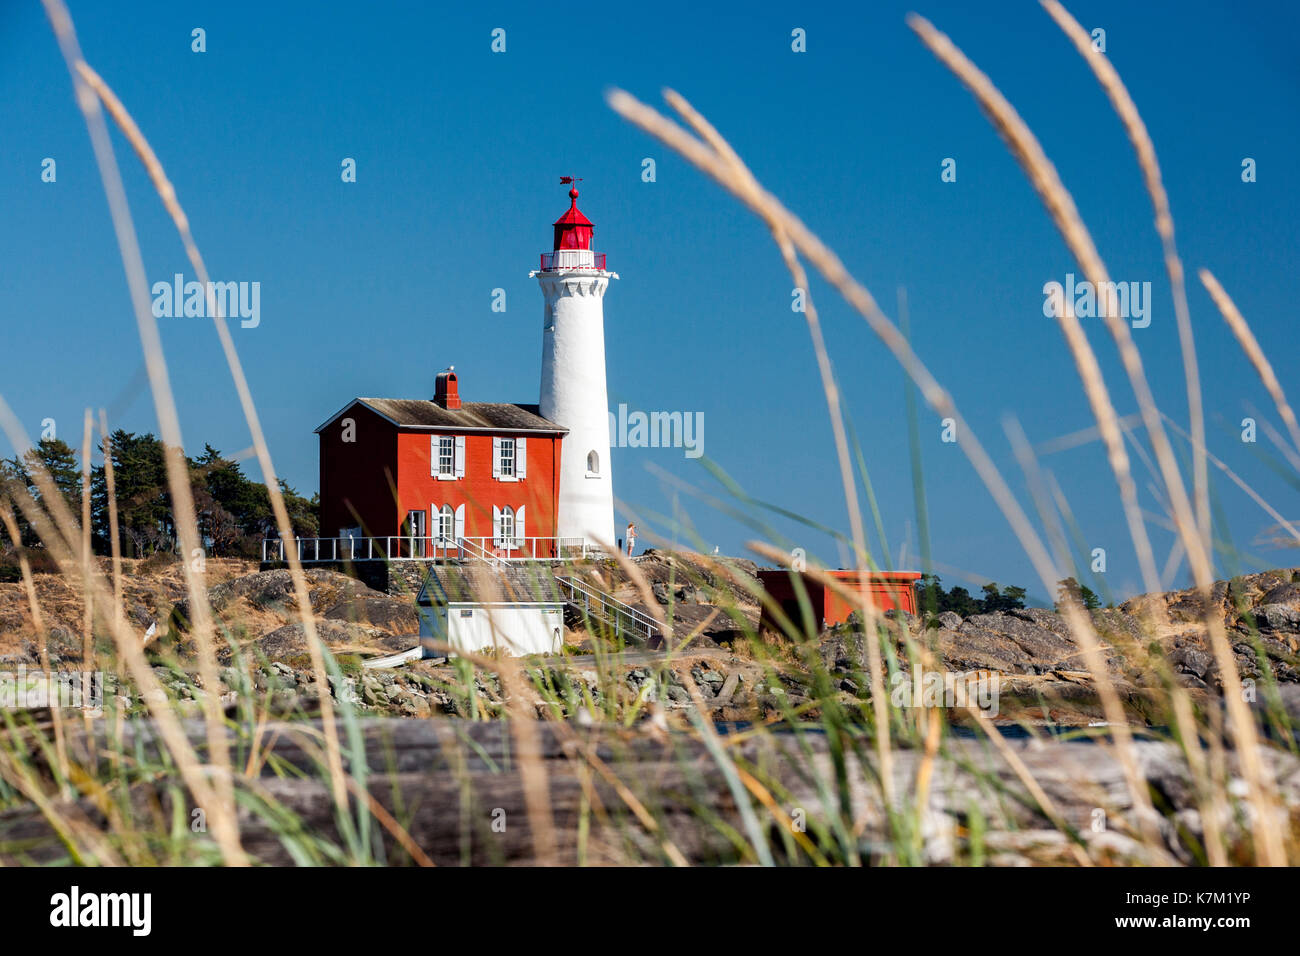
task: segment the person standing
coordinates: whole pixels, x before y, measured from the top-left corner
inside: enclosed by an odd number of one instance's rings
[[[634,523],[629,522],[626,529],[627,553],[629,557],[633,555],[636,535],[636,531]]]

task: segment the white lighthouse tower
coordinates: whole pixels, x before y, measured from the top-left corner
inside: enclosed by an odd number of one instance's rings
[[[571,206],[554,224],[553,251],[541,254],[541,270],[534,272],[545,298],[540,393],[540,416],[569,429],[562,446],[558,493],[557,537],[581,539],[588,545],[615,546],[612,481],[603,320],[603,297],[610,279],[619,276],[605,269],[605,254],[592,251],[593,224],[577,208],[577,188],[570,189]]]

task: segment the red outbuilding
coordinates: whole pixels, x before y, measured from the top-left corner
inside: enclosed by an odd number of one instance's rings
[[[801,603],[795,580],[801,581],[815,620],[823,627],[844,623],[853,611],[860,611],[859,601],[849,599],[827,583],[818,581],[810,573],[782,570],[759,570],[759,576],[766,590],[789,618],[797,625],[802,619]],[[827,570],[820,574],[834,579],[850,594],[864,593],[879,612],[898,609],[915,615],[917,610],[915,583],[920,577],[920,572],[903,571],[891,572],[861,572],[854,570]],[[775,630],[780,629],[764,607],[762,626]]]
[[[480,557],[493,553],[504,557],[547,558],[559,556],[565,542],[555,538],[561,445],[567,430],[540,416],[536,405],[462,402],[454,368],[437,375],[434,399],[356,398],[319,427],[321,536],[343,546],[339,557]]]

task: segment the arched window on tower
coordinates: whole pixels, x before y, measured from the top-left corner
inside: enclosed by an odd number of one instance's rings
[[[599,458],[598,454],[594,449],[588,452],[587,461],[587,472],[589,476],[599,475]]]

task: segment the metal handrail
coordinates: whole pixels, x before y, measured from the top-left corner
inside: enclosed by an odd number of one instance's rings
[[[627,620],[638,633],[644,632],[646,641],[650,641],[657,633],[661,633],[661,625],[652,617],[602,591],[592,588],[569,576],[555,575],[554,579],[563,591],[567,591],[568,600],[572,603],[581,605],[588,616],[592,616],[592,601],[596,603],[595,616],[614,628],[616,634],[624,629],[623,621]]]
[[[457,539],[460,556],[486,561],[490,566],[501,567],[504,562],[503,558],[478,544],[472,539],[462,537]]]

